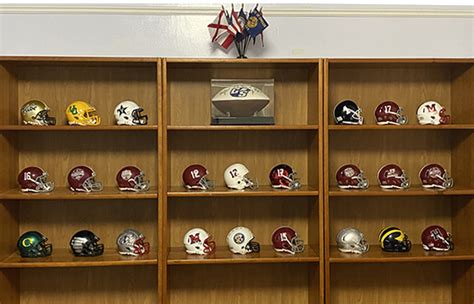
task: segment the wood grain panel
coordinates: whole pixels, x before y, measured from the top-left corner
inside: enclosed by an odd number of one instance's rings
[[[474,98],[474,65],[472,64],[457,64],[452,67],[452,80],[451,84],[452,112],[453,117],[456,123],[473,123],[472,113],[474,112],[474,105],[472,101]]]
[[[29,132],[22,134],[19,140],[19,169],[28,166],[39,166],[49,173],[50,179],[54,181],[56,186],[67,187],[67,176],[71,169],[78,165],[88,165],[96,171],[97,179],[107,186],[116,186],[116,174],[123,167],[129,165],[135,165],[144,171],[152,186],[157,186],[157,140],[156,133],[150,132],[124,132],[119,133],[101,132],[96,132],[92,134],[60,133],[43,133]]]
[[[18,66],[18,109],[26,102],[31,99],[40,99],[47,103],[51,110],[51,116],[57,117],[57,125],[66,124],[65,112],[67,105],[76,100],[84,100],[95,106],[100,117],[103,125],[115,125],[114,110],[116,105],[123,100],[133,100],[143,107],[148,115],[149,124],[157,124],[157,99],[156,64],[138,65],[90,64],[84,63],[80,65],[63,63],[57,64],[49,63],[41,65],[30,64]],[[18,123],[22,122],[18,111]]]
[[[452,264],[452,303],[474,303],[474,263],[471,261],[466,261],[464,262],[457,262]]]
[[[436,64],[373,64],[369,63],[352,65],[334,63],[329,65],[329,106],[328,110],[329,116],[329,124],[334,124],[333,109],[338,102],[344,99],[352,99],[361,107],[364,124],[375,124],[374,110],[383,100],[392,100],[396,102],[403,108],[409,124],[417,124],[416,112],[419,105],[427,100],[438,100],[451,114],[451,78],[450,65]],[[457,122],[454,116],[453,121]]]
[[[394,264],[346,265],[331,265],[331,303],[344,304],[367,304],[376,303],[397,304],[402,303],[425,304],[447,304],[451,303],[451,270],[450,263],[405,263],[401,264],[395,263]]]
[[[317,108],[317,100],[313,94],[314,90],[308,88],[309,85],[315,85],[317,71],[318,67],[317,63],[300,66],[295,66],[286,64],[274,65],[257,64],[250,66],[244,65],[236,66],[221,64],[217,67],[206,64],[200,64],[189,67],[185,67],[168,63],[167,80],[167,94],[169,125],[210,125],[211,79],[274,79],[275,83],[274,89],[275,105],[275,121],[276,125],[293,124],[298,125],[302,124],[315,123],[315,113],[308,114],[308,110]],[[309,107],[309,103],[315,104]]]
[[[19,304],[20,302],[19,290],[20,288],[19,275],[19,271],[15,270],[6,269],[2,269],[0,272],[0,304]]]
[[[269,304],[277,303],[300,304],[309,303],[308,287],[310,270],[315,264],[277,264],[263,265],[234,265],[204,266],[198,265],[188,266],[176,266],[170,267],[169,282],[170,304],[191,303],[224,303],[235,304],[254,303]],[[315,301],[310,304],[319,303]],[[205,279],[202,278],[205,273]]]
[[[455,241],[455,245],[459,245],[470,249],[474,254],[474,221],[472,220],[474,215],[474,198],[470,197],[461,197],[456,199],[456,203],[452,205],[452,233]]]
[[[280,226],[287,225],[293,227],[302,239],[308,242],[309,235],[319,231],[308,231],[308,219],[309,213],[308,208],[310,201],[306,198],[291,198],[291,202],[286,198],[195,198],[191,200],[186,198],[169,198],[168,213],[170,247],[182,247],[183,236],[190,228],[200,227],[212,234],[217,246],[226,246],[226,236],[231,229],[237,226],[245,226],[251,229],[260,245],[272,245],[271,236],[273,231]]]
[[[450,137],[443,133],[431,130],[432,131],[394,131],[373,135],[367,132],[351,132],[350,135],[343,132],[331,133],[329,140],[329,153],[328,157],[329,167],[329,179],[330,185],[337,185],[335,175],[339,167],[345,164],[350,163],[356,164],[362,170],[369,181],[369,185],[378,185],[378,170],[384,165],[390,163],[398,164],[405,172],[409,177],[412,185],[416,185],[421,183],[419,179],[419,172],[423,166],[431,162],[440,163],[451,175],[451,142]],[[456,184],[457,177],[453,176]]]
[[[0,65],[0,104],[2,105],[0,108],[0,124],[10,124],[16,122],[17,105],[18,95],[18,81],[15,75],[8,69],[8,65]]]
[[[185,132],[175,133],[168,138],[168,156],[169,160],[168,185],[175,186],[182,185],[182,173],[187,166],[196,163],[204,165],[210,173],[209,177],[219,186],[224,185],[224,170],[233,163],[243,163],[257,179],[260,184],[265,185],[269,184],[268,176],[272,167],[280,163],[287,163],[296,171],[301,179],[302,184],[307,184],[309,172],[317,171],[316,167],[309,168],[308,158],[314,156],[309,148],[312,140],[305,133],[269,132],[262,133],[251,131],[247,132],[228,132],[224,133],[210,132]],[[313,166],[317,165],[314,161]]]
[[[413,244],[421,244],[421,232],[427,227],[434,224],[441,225],[450,232],[452,227],[451,218],[451,202],[449,198],[413,197],[408,198],[404,197],[384,197],[383,199],[375,197],[356,198],[331,198],[329,205],[330,239],[330,244],[335,245],[336,237],[337,233],[343,228],[350,226],[354,227],[362,231],[366,237],[369,243],[378,246],[378,237],[380,230],[387,226],[392,225],[397,226],[407,233]]]
[[[71,303],[75,304],[92,303],[102,303],[106,304],[119,303],[127,304],[138,303],[142,303],[146,304],[157,303],[157,296],[156,289],[157,283],[156,266],[139,266],[133,267],[91,268],[49,269],[29,269],[21,270],[21,304],[40,304]]]
[[[84,229],[88,229],[92,231],[101,238],[101,242],[107,247],[116,247],[115,242],[118,235],[124,230],[128,228],[133,228],[138,230],[144,234],[152,247],[156,247],[157,241],[156,228],[157,224],[157,220],[156,216],[157,212],[156,200],[138,200],[134,201],[124,200],[96,201],[96,202],[68,200],[63,202],[57,201],[24,201],[20,203],[20,233],[30,230],[37,230],[46,235],[55,248],[69,248],[69,243],[70,239],[75,232]]]

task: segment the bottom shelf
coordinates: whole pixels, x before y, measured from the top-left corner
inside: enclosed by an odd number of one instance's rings
[[[378,245],[371,245],[369,252],[362,254],[353,254],[343,253],[338,250],[336,246],[331,246],[330,251],[330,263],[382,263],[405,262],[425,262],[448,261],[459,261],[474,260],[474,252],[468,248],[458,247],[451,251],[445,252],[428,252],[423,249],[421,244],[414,244],[409,252],[397,253],[384,252]]]
[[[282,263],[280,264],[246,264],[240,265],[232,264],[210,267],[199,265],[178,265],[168,268],[168,304],[182,304],[186,303],[201,304],[218,303],[235,304],[250,303],[267,304],[284,303],[313,304],[324,303],[320,301],[319,268],[313,263],[288,264]]]
[[[263,245],[260,252],[244,255],[234,254],[225,246],[218,246],[215,253],[208,256],[188,255],[182,247],[175,247],[171,248],[168,257],[167,265],[194,264],[233,264],[256,263],[299,263],[318,262],[319,258],[315,250],[311,246],[306,246],[304,252],[295,255],[278,253],[274,251],[272,246],[268,245]]]
[[[61,248],[53,250],[52,256],[41,258],[22,258],[16,251],[1,261],[0,262],[0,268],[37,268],[60,267],[95,267],[116,266],[139,265],[157,265],[157,253],[156,249],[152,248],[149,254],[138,257],[131,257],[119,255],[115,248],[105,248],[103,255],[95,257],[76,257],[71,253],[70,249]]]
[[[474,302],[474,267],[472,261],[456,262],[430,263],[395,263],[381,264],[377,263],[371,264],[333,264],[329,267],[330,277],[327,287],[329,291],[328,300],[332,303],[342,304],[369,303],[400,304],[400,303],[421,304],[433,303],[440,304],[470,304]]]
[[[9,304],[13,303],[56,304],[72,304],[95,303],[108,304],[127,303],[153,304],[158,303],[157,272],[157,266],[138,266],[136,267],[84,268],[72,268],[68,269],[60,268],[36,269],[0,269],[0,303]],[[7,288],[6,281],[12,288],[7,292],[3,293]]]

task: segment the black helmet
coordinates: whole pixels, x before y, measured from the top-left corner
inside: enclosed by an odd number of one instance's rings
[[[361,110],[355,102],[351,100],[344,100],[339,102],[334,109],[334,114],[335,124],[361,125],[363,122],[363,118],[361,115]]]
[[[96,243],[101,239],[92,232],[88,230],[83,230],[74,234],[70,241],[71,250],[75,256],[89,256],[89,257],[101,255],[103,254],[104,246],[105,245]]]
[[[393,226],[389,226],[384,229],[380,232],[379,239],[381,246],[382,250],[389,252],[408,252],[411,248],[411,241],[408,240],[408,236],[399,228]]]

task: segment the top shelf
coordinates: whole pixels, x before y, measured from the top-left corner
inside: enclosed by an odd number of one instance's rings
[[[66,125],[54,126],[42,126],[20,125],[0,125],[0,131],[154,131],[158,130],[158,125],[133,126],[106,125],[98,126],[70,126]]]
[[[210,126],[168,126],[167,129],[174,131],[238,131],[253,130],[272,131],[279,130],[283,131],[300,130],[318,130],[318,125],[214,125]]]
[[[329,125],[327,130],[334,131],[347,131],[370,130],[378,131],[395,130],[470,130],[474,129],[474,124],[449,124],[445,125],[403,125],[399,126],[393,125]]]

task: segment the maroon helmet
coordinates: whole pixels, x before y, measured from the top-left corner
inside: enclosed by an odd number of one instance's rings
[[[364,189],[368,188],[368,182],[363,173],[356,165],[350,164],[346,164],[341,167],[337,170],[336,177],[339,188],[344,189]]]
[[[396,103],[392,101],[385,101],[380,104],[376,107],[375,113],[376,121],[378,125],[389,125],[387,124],[396,125],[402,125],[407,123],[407,117],[403,113],[403,109]]]
[[[276,189],[289,189],[293,190],[297,189],[301,187],[300,183],[296,177],[296,173],[289,165],[285,164],[279,164],[272,169],[269,175],[270,182],[272,187]]]
[[[446,231],[443,227],[437,225],[433,225],[426,228],[422,233],[421,238],[424,250],[429,251],[448,251],[454,249],[454,245],[452,241],[452,237],[450,233]]]
[[[378,172],[378,176],[379,182],[380,187],[384,189],[407,189],[409,186],[409,181],[408,177],[402,169],[398,165],[394,164],[387,164],[381,168]]]
[[[81,192],[93,192],[102,190],[102,183],[95,180],[96,173],[90,168],[86,166],[77,166],[70,171],[68,175],[68,182],[70,186],[70,191]]]
[[[274,250],[278,252],[283,252],[293,254],[305,251],[304,250],[304,241],[298,238],[296,231],[290,227],[283,226],[276,229],[272,234],[272,241]]]
[[[420,171],[419,175],[423,187],[430,189],[439,189],[444,190],[453,186],[453,179],[449,176],[447,172],[441,165],[432,163],[424,166]]]
[[[37,193],[50,192],[54,189],[54,183],[47,180],[48,176],[48,173],[39,167],[35,167],[31,166],[33,167],[28,167],[24,169],[19,173],[18,178],[18,182],[20,186],[20,190],[23,192],[33,192]]]
[[[127,191],[142,192],[149,190],[150,184],[149,180],[145,180],[145,174],[138,168],[134,166],[127,166],[118,171],[116,178],[118,188],[122,191]]]
[[[187,167],[183,172],[182,177],[184,184],[187,189],[193,189],[208,190],[213,188],[213,181],[207,179],[208,172],[206,168],[199,164],[194,164]]]

